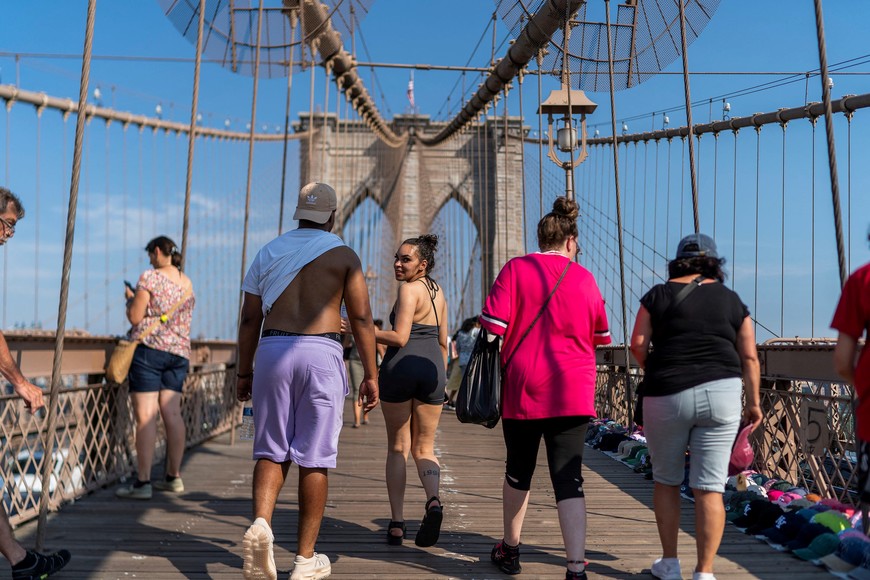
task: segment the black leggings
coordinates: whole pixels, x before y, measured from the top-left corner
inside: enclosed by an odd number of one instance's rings
[[[504,438],[507,450],[506,469],[506,481],[510,487],[524,491],[530,490],[532,478],[535,470],[540,441],[543,436],[545,443],[550,476],[557,502],[565,499],[585,497],[583,492],[582,459],[586,432],[590,418],[586,416],[571,416],[532,420],[506,419],[502,421]]]

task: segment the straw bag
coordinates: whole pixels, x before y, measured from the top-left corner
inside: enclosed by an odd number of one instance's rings
[[[129,372],[134,354],[139,342],[121,339],[115,347],[108,362],[105,373],[107,382],[119,383],[123,383],[126,379]]]
[[[140,342],[155,331],[159,325],[168,320],[175,312],[187,299],[190,295],[192,291],[188,290],[178,302],[163,315],[157,318],[155,322],[145,330],[137,341],[132,341],[124,339],[120,339],[114,349],[109,359],[105,372],[106,381],[114,383],[122,383],[127,379],[134,355],[136,349]]]

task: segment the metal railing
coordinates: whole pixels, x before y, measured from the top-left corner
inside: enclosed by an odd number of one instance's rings
[[[789,481],[812,492],[853,505],[858,503],[857,485],[858,481],[854,421],[853,387],[834,380],[823,368],[812,369],[820,377],[785,376],[778,370],[785,359],[776,360],[776,354],[796,355],[806,358],[808,353],[794,348],[787,352],[780,348],[766,349],[761,345],[762,374],[761,401],[764,418],[761,426],[751,436],[756,459],[753,468],[767,476]],[[629,425],[625,368],[618,359],[618,350],[606,349],[600,351],[595,400],[598,416],[609,418],[623,425]],[[630,378],[632,395],[643,373],[633,366]],[[834,344],[815,346],[816,353],[830,359]]]
[[[57,427],[51,446],[51,475],[48,487],[50,509],[55,510],[62,504],[83,496],[91,491],[115,482],[135,469],[135,423],[127,385],[100,382],[66,388],[60,392]],[[0,399],[0,443],[4,452],[0,466],[0,486],[3,492],[3,502],[13,526],[37,518],[40,498],[46,484],[41,479],[45,455],[47,421],[44,412],[31,416],[17,395],[2,395]],[[196,370],[188,375],[183,389],[182,412],[186,428],[186,446],[191,447],[231,429],[238,409],[235,396],[234,369],[218,364],[218,368]],[[165,434],[160,421],[154,462],[160,462],[165,456]]]

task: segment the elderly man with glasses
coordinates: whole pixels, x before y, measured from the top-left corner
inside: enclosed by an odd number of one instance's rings
[[[15,539],[6,512],[0,508],[0,551],[12,566],[12,579],[19,580],[44,579],[62,569],[72,559],[70,554],[66,549],[47,555],[23,548]],[[32,414],[44,406],[43,392],[39,387],[27,381],[14,361],[2,332],[0,332],[0,372],[12,385],[16,394],[23,400],[27,408]],[[4,245],[14,234],[17,222],[24,217],[24,209],[19,198],[6,188],[0,186],[0,241],[0,245]]]

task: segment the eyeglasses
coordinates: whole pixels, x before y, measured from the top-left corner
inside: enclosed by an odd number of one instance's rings
[[[12,237],[15,233],[15,224],[11,223],[11,222],[4,218],[0,217],[0,222],[4,227],[6,231],[8,236]]]

